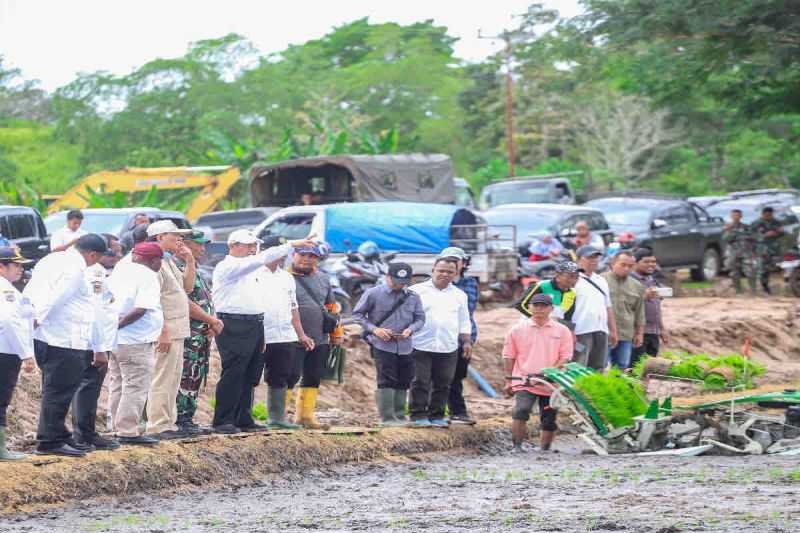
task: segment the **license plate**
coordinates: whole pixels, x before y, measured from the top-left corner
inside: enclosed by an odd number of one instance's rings
[[[794,260],[792,261],[785,261],[780,263],[780,267],[785,270],[786,269],[791,269],[800,267],[800,260]]]

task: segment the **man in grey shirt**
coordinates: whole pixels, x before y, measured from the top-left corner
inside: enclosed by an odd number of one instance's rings
[[[300,391],[297,396],[295,423],[309,429],[318,429],[322,427],[315,419],[315,411],[323,367],[330,351],[330,343],[341,344],[343,332],[339,325],[331,334],[323,331],[323,308],[329,312],[336,312],[337,305],[333,295],[328,276],[316,269],[322,253],[317,245],[295,248],[289,271],[295,279],[298,309],[303,330],[314,342],[314,348],[308,351],[305,346],[298,345],[295,358],[295,367],[288,379],[288,385],[291,390],[300,379]]]
[[[386,278],[386,283],[373,287],[364,293],[353,311],[353,319],[363,327],[366,342],[370,344],[372,356],[375,362],[377,383],[375,397],[382,426],[396,426],[406,424],[405,411],[407,391],[414,376],[414,363],[411,355],[412,349],[411,336],[425,324],[425,317],[419,295],[406,289],[412,279],[412,268],[406,263],[391,263]]]

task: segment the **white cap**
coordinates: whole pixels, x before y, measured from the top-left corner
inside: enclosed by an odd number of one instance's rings
[[[164,219],[151,223],[147,228],[147,237],[153,237],[161,234],[172,233],[184,235],[192,233],[191,229],[179,229],[172,220]]]
[[[243,244],[254,244],[263,242],[261,239],[257,238],[255,234],[252,230],[246,229],[240,229],[232,232],[229,236],[227,242],[229,245],[234,243]]]

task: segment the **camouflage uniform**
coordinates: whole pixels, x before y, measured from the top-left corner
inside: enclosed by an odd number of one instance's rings
[[[209,371],[210,351],[211,340],[208,335],[209,327],[206,323],[195,319],[190,319],[190,336],[184,340],[184,359],[180,387],[177,395],[178,425],[191,421],[197,409],[197,400],[200,388],[204,384]],[[198,305],[206,313],[214,316],[214,310],[211,298],[211,292],[207,284],[197,272],[192,292],[188,295],[190,300]],[[179,260],[175,262],[182,269],[186,266]]]
[[[756,281],[753,268],[754,246],[753,234],[751,228],[746,224],[740,222],[723,231],[723,240],[727,244],[726,251],[726,267],[730,275],[737,293],[741,293],[741,277],[744,275],[748,280],[750,286],[751,292],[755,293],[756,287],[755,283]]]
[[[776,219],[768,220],[761,218],[751,224],[751,230],[754,236],[756,242],[755,246],[756,260],[756,276],[761,282],[765,292],[769,293],[769,285],[768,287],[770,269],[773,264],[778,261],[781,255],[781,240],[783,233],[783,227]],[[779,235],[766,238],[765,234],[770,231],[778,231]]]

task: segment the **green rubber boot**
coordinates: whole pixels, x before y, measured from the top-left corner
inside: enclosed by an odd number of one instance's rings
[[[6,448],[6,427],[0,425],[0,461],[16,461],[25,459],[27,456],[26,454],[10,451]]]
[[[394,395],[394,408],[395,418],[400,421],[406,423],[408,422],[405,412],[406,408],[407,391],[404,389],[393,389]]]
[[[302,429],[299,425],[290,423],[286,418],[286,408],[287,388],[278,388],[268,387],[267,399],[267,403],[269,420],[267,426],[270,429],[276,429],[293,430]]]
[[[394,389],[382,388],[375,391],[375,398],[380,418],[380,427],[400,427],[405,425],[405,423],[395,418],[394,401],[395,392]]]

